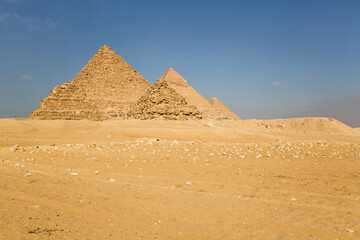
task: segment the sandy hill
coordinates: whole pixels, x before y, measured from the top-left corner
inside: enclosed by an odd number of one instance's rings
[[[152,85],[123,59],[119,56],[108,46],[104,46],[99,50],[89,62],[72,81],[56,87],[51,91],[49,96],[41,101],[39,108],[30,115],[30,118],[37,119],[74,119],[105,120],[111,118],[125,118],[126,114],[129,109]]]
[[[214,97],[209,101],[212,106],[218,111],[222,113],[222,115],[228,119],[236,120],[240,120],[241,118],[233,112],[232,112],[230,108],[229,108],[219,100],[215,97]]]
[[[360,135],[357,129],[352,128],[341,122],[332,118],[311,117],[313,118],[296,118],[282,119],[262,120],[250,119],[252,120],[230,121],[206,121],[206,125],[210,126],[214,126],[224,128],[238,129],[239,130],[253,132],[281,132],[286,134],[288,133],[305,134],[312,133],[319,134],[342,135]]]
[[[292,119],[260,120],[255,119],[234,121],[232,120],[216,121],[209,119],[198,121],[199,120],[177,121],[144,121],[136,120],[114,121],[105,121],[101,122],[84,120],[80,121],[69,121],[57,120],[41,121],[29,119],[0,119],[0,140],[5,140],[1,137],[11,134],[42,134],[55,139],[62,135],[67,134],[74,137],[79,134],[85,133],[90,134],[95,138],[100,134],[105,136],[110,132],[116,135],[136,137],[142,136],[155,137],[168,137],[172,139],[182,139],[189,138],[195,140],[208,140],[210,134],[213,138],[213,141],[242,141],[251,141],[256,134],[256,139],[267,139],[271,134],[284,135],[307,136],[312,134],[321,135],[332,135],[353,136],[357,138],[360,134],[358,129],[354,129],[332,118],[294,118]],[[9,135],[9,139],[13,138]]]
[[[282,120],[284,127],[290,130],[298,132],[305,132],[303,133],[313,132],[330,134],[353,135],[355,133],[354,129],[339,121],[335,119],[331,118],[319,118],[313,117],[315,118],[300,118],[286,119]],[[277,122],[273,119],[272,122]],[[269,122],[272,120],[267,120]],[[266,120],[265,123],[266,125]]]
[[[360,134],[360,128],[354,128],[354,130],[359,136]]]

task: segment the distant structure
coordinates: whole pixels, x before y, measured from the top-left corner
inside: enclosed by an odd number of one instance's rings
[[[170,68],[150,89],[133,107],[132,111],[130,111],[128,115],[130,118],[143,119],[141,120],[155,119],[178,120],[196,120],[204,118],[204,114],[200,112],[198,108],[194,104],[190,103],[180,91],[176,91],[173,87],[174,84],[188,86],[185,80],[172,69]]]
[[[219,100],[215,97],[214,97],[209,101],[212,106],[219,112],[221,112],[222,117],[224,117],[226,119],[240,120],[241,118],[237,115],[230,109]]]
[[[165,73],[145,95],[137,102],[129,113],[129,117],[140,119],[157,119],[180,120],[214,119],[230,119],[235,120],[240,118],[228,108],[218,100],[215,104],[209,101],[188,84],[186,80],[173,69],[169,68]]]
[[[120,119],[139,119],[146,120],[150,119],[183,120],[216,119],[217,120],[227,119],[236,120],[241,119],[222,103],[218,99],[214,98],[209,101],[189,85],[186,80],[170,67],[161,78],[153,85],[152,85],[140,74],[128,64],[109,47],[105,46],[99,50],[89,62],[72,81],[56,87],[51,91],[49,96],[42,100],[39,106],[39,109],[32,112],[29,118],[36,119],[45,119],[78,120],[82,119],[95,120]]]

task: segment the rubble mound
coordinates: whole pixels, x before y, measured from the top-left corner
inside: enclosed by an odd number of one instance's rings
[[[56,87],[51,91],[49,96],[40,102],[39,109],[31,113],[30,118],[37,119],[52,119],[75,120],[83,119],[96,120],[103,120],[115,118],[125,119],[131,106],[136,103],[139,98],[152,86],[147,80],[118,55],[109,46],[104,46],[99,50],[89,62],[72,81]]]
[[[198,120],[203,118],[201,113],[195,106],[188,104],[185,98],[178,94],[175,90],[170,87],[168,82],[163,79],[156,82],[154,86],[142,97],[139,100],[133,107],[129,113],[127,117],[132,118],[145,120],[152,119],[177,120]]]

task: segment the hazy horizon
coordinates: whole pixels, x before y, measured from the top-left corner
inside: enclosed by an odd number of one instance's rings
[[[72,80],[103,45],[108,45],[149,81],[153,84],[171,66],[201,94],[208,99],[216,97],[243,119],[269,119],[303,117],[332,117],[352,127],[360,127],[360,70],[358,66],[360,62],[360,1],[221,1],[197,1],[86,1],[0,0],[0,118],[17,117],[27,117],[49,93],[55,86]]]

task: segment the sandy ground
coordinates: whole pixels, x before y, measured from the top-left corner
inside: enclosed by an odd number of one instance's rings
[[[360,239],[360,132],[332,119],[309,118],[311,119],[224,121],[220,122],[204,121],[173,122],[167,121],[108,121],[102,122],[80,121],[55,121],[20,119],[0,119],[0,239]]]

